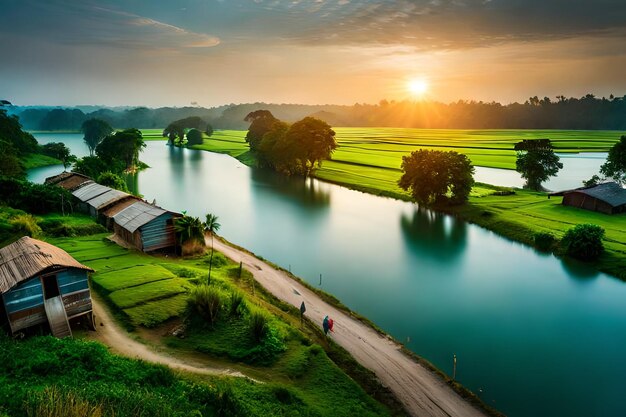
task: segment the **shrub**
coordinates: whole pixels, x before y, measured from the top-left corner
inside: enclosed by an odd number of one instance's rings
[[[192,289],[189,296],[188,302],[191,309],[196,311],[202,317],[212,325],[213,325],[216,320],[223,305],[223,293],[215,287],[211,287],[207,285],[200,285]]]
[[[562,239],[562,243],[568,255],[583,260],[588,261],[597,259],[604,250],[602,239],[605,232],[603,228],[597,225],[589,224],[579,224],[567,231]]]
[[[267,333],[268,331],[268,320],[266,316],[262,313],[257,311],[251,313],[249,321],[251,333],[255,341],[260,342]]]
[[[110,187],[124,192],[128,192],[128,188],[126,182],[121,176],[111,172],[112,171],[108,171],[100,174],[97,178],[96,182],[102,185]]]
[[[42,233],[42,229],[38,226],[36,218],[30,214],[21,214],[14,217],[10,220],[10,224],[11,224],[14,232],[32,237],[39,237]]]
[[[210,255],[205,258],[203,262],[207,265],[211,264],[213,268],[219,268],[223,266],[228,264],[228,260],[227,259],[222,253],[215,251],[214,251],[212,261]]]
[[[232,316],[241,314],[241,313],[246,307],[245,303],[244,298],[241,292],[237,291],[233,291],[231,294],[230,315]]]
[[[551,233],[545,232],[538,232],[534,234],[534,241],[535,245],[539,250],[544,251],[549,251],[552,247],[556,240],[555,236]]]
[[[190,146],[202,144],[203,142],[202,134],[199,130],[195,129],[190,129],[187,133],[186,138],[187,136],[187,146]]]

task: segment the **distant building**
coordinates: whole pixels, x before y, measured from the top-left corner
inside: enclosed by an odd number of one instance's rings
[[[79,316],[88,315],[92,324],[92,306],[88,281],[88,272],[94,272],[91,268],[81,264],[61,249],[45,242],[25,236],[0,250],[0,317],[7,320],[12,333],[37,325],[48,323],[52,334],[57,337],[72,336],[68,320]]]
[[[607,182],[593,187],[577,189],[563,192],[563,199],[562,204],[574,207],[610,214],[626,213],[626,190],[618,184],[614,182]]]
[[[82,185],[87,182],[93,182],[91,178],[82,174],[77,173],[73,172],[64,172],[58,175],[46,178],[45,184],[56,185],[70,191],[74,190]]]
[[[174,219],[181,214],[171,212],[143,201],[138,201],[125,207],[112,216],[113,220],[115,234],[130,245],[144,252],[149,252],[157,250],[168,249],[174,250],[176,246],[176,242],[174,226]]]
[[[107,222],[100,217],[104,212],[113,205],[124,200],[129,200],[138,201],[138,198],[127,193],[93,182],[86,182],[79,187],[73,190],[72,194],[81,201],[83,210],[99,220],[105,223]]]

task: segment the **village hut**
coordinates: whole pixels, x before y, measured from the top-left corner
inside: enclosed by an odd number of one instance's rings
[[[591,187],[578,189],[563,192],[563,200],[561,204],[599,212],[609,214],[616,214],[626,212],[626,190],[618,184],[614,182],[607,182]]]
[[[94,217],[99,218],[101,213],[103,213],[106,209],[123,200],[137,200],[137,198],[127,193],[93,182],[88,182],[71,192],[77,199],[81,201],[81,208]]]
[[[53,335],[57,337],[72,336],[68,320],[88,314],[89,323],[93,324],[92,306],[88,281],[88,272],[94,272],[91,268],[81,264],[61,249],[45,242],[25,236],[0,250],[0,287],[1,301],[0,316],[7,321],[13,334],[29,327],[47,323]]]
[[[159,250],[173,250],[176,246],[176,242],[174,226],[174,218],[180,217],[180,214],[168,211],[156,206],[143,201],[137,201],[113,215],[114,227],[114,231],[117,236],[130,245],[142,251],[147,252]]]
[[[69,191],[72,191],[78,188],[82,185],[88,182],[93,182],[90,178],[84,175],[78,173],[72,172],[64,172],[58,175],[46,178],[45,184],[56,185],[60,187],[64,188]]]

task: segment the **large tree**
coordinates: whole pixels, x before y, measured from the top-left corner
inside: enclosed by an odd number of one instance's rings
[[[311,117],[306,117],[290,126],[285,135],[279,139],[276,148],[281,148],[287,158],[288,165],[287,169],[287,173],[292,174],[299,174],[307,176],[316,165],[320,166],[322,160],[328,159],[336,148],[337,144],[335,137],[335,133],[327,123],[319,119]]]
[[[200,145],[203,143],[203,139],[202,132],[197,129],[193,128],[188,131],[186,135],[187,139],[187,146]]]
[[[43,154],[59,160],[61,161],[63,165],[65,170],[73,163],[77,160],[76,156],[72,154],[70,150],[64,143],[60,142],[51,142],[46,144],[42,145],[41,149]]]
[[[621,136],[620,141],[613,146],[609,151],[606,162],[601,166],[600,171],[602,174],[613,179],[621,184],[626,184],[626,136]]]
[[[555,154],[551,143],[549,139],[535,139],[533,140],[524,140],[516,144],[514,148],[517,152],[516,169],[526,181],[526,187],[532,190],[542,190],[541,184],[546,181],[549,177],[556,175],[563,165],[560,161],[559,163],[560,158]]]
[[[473,176],[474,168],[467,156],[453,151],[446,152],[420,149],[403,158],[402,166],[403,174],[397,184],[404,190],[410,190],[414,200],[419,204],[427,206],[445,200],[450,193],[449,200],[453,203],[458,204],[466,202],[474,182]]]
[[[95,118],[92,118],[82,123],[81,130],[84,135],[84,141],[89,148],[90,156],[93,156],[95,150],[98,145],[105,137],[109,135],[113,132],[113,128],[104,120]]]
[[[269,110],[257,110],[249,113],[243,120],[247,122],[251,122],[245,139],[249,144],[251,150],[256,152],[264,135],[271,130],[274,124],[278,119],[275,118]]]
[[[104,162],[110,166],[112,171],[130,171],[135,170],[139,162],[138,155],[146,145],[143,139],[142,133],[137,129],[133,128],[115,132],[115,134],[107,136],[96,148],[96,155]]]
[[[38,152],[38,145],[36,139],[29,133],[22,130],[22,127],[17,116],[13,115],[9,116],[5,109],[0,109],[0,140],[3,140],[11,144],[17,153],[17,157],[30,153],[34,153]]]

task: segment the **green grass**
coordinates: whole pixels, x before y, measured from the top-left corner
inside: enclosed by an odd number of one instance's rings
[[[151,282],[138,284],[134,286],[115,291],[109,294],[111,301],[117,306],[122,309],[132,307],[143,304],[149,301],[154,301],[163,299],[187,292],[190,286],[187,280],[179,278],[172,278],[170,279],[163,279]]]
[[[0,413],[14,417],[37,415],[36,410],[56,410],[48,416],[67,416],[77,409],[97,409],[105,416],[127,417],[144,416],[162,417],[211,416],[300,416],[349,415],[347,406],[335,405],[340,412],[334,415],[329,403],[337,401],[332,386],[325,387],[327,398],[310,397],[286,383],[257,384],[240,378],[178,374],[163,366],[113,355],[102,344],[69,338],[35,337],[18,342],[0,334],[0,360],[3,365],[0,369]],[[359,394],[354,394],[351,401],[354,411],[366,410],[364,414],[357,413],[352,415],[385,415],[384,409],[367,407],[369,398],[363,398],[363,404],[358,404]],[[332,381],[345,385],[350,384],[349,380]]]
[[[52,243],[62,248],[82,263],[93,268],[96,272],[92,277],[92,281],[97,289],[101,290],[107,302],[123,314],[127,325],[152,327],[174,317],[179,317],[185,309],[184,295],[191,286],[189,280],[177,276],[169,270],[177,266],[175,261],[169,262],[164,258],[154,257],[138,252],[130,251],[104,239],[108,234],[102,234],[78,238],[63,238],[49,239]]]
[[[28,154],[21,159],[23,165],[25,169],[29,169],[59,164],[63,163],[59,160],[46,155],[40,154]]]
[[[258,288],[253,292],[249,273],[240,278],[234,272],[239,266],[227,261],[213,267],[211,284],[225,294],[224,305],[215,324],[211,326],[194,313],[186,324],[185,339],[165,335],[164,343],[173,351],[195,351],[213,360],[224,361],[234,368],[245,362],[245,372],[267,383],[262,391],[257,385],[247,384],[232,391],[233,398],[245,413],[277,415],[348,416],[379,416],[392,415],[391,410],[371,397],[326,355],[323,349],[313,344],[314,340],[325,342],[318,328],[305,330],[306,334],[296,329],[298,322],[297,312],[279,303]],[[207,255],[186,259],[158,257],[128,251],[102,239],[105,235],[96,235],[91,237],[51,239],[51,243],[57,244],[89,266],[109,267],[93,274],[93,282],[114,309],[133,325],[151,327],[183,315],[187,307],[187,290],[195,284],[206,282]],[[268,317],[268,332],[259,343],[254,340],[248,319],[250,311],[259,311]],[[229,308],[230,295],[233,291],[242,294],[246,307],[232,315]],[[395,410],[394,415],[401,414],[401,408],[390,396],[382,398]],[[385,391],[379,386],[367,385],[376,396]],[[335,398],[343,398],[339,404]]]
[[[144,265],[142,266],[132,266],[128,268],[119,270],[100,273],[94,278],[95,282],[106,290],[112,292],[126,288],[163,280],[171,280],[176,277],[172,272],[160,265]]]

